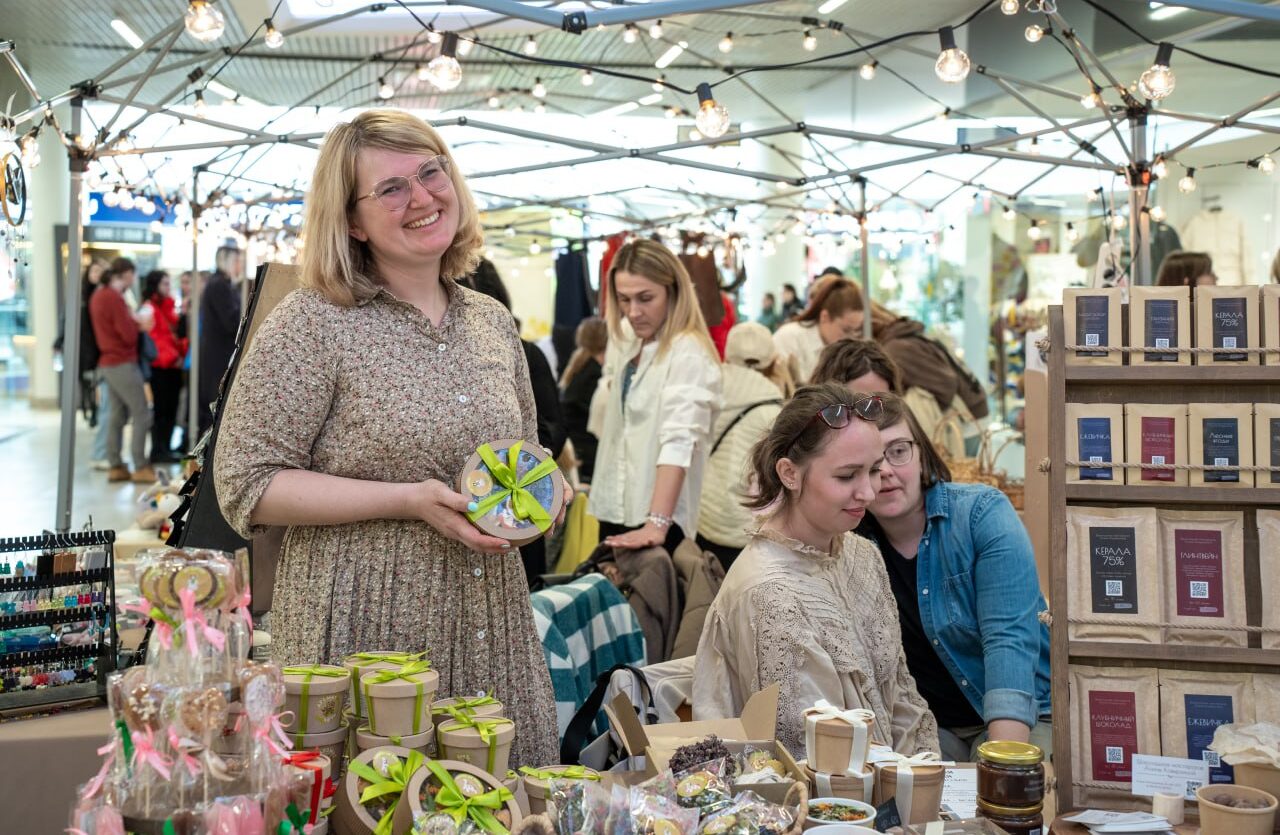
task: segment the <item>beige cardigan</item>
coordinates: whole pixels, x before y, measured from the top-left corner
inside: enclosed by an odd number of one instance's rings
[[[937,724],[908,670],[902,645],[896,605],[880,554],[872,543],[849,532],[838,538],[831,553],[824,553],[770,530],[757,531],[730,570],[706,620],[696,656],[693,695],[694,720],[737,717],[749,696],[775,682],[780,684],[777,737],[795,756],[804,756],[803,711],[822,698],[842,709],[864,708],[874,712],[877,724],[872,737],[907,755],[938,750]]]

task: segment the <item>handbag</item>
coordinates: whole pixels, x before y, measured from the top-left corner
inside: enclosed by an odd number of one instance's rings
[[[599,676],[592,691],[570,721],[563,736],[559,763],[566,765],[584,765],[597,771],[605,771],[627,757],[624,747],[612,730],[606,729],[595,737],[591,736],[615,673],[624,673],[631,677],[633,687],[623,691],[631,694],[632,705],[642,724],[651,724],[658,720],[652,691],[643,671],[631,665],[618,664]],[[642,695],[638,705],[634,694],[637,686]]]

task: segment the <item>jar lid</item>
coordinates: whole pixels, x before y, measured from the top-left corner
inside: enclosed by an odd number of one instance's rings
[[[988,762],[1005,765],[1034,765],[1043,762],[1043,752],[1039,747],[1032,744],[1013,741],[988,741],[978,746],[977,753],[979,758]]]
[[[1042,814],[1043,808],[1043,802],[1033,806],[1023,807],[1009,807],[992,804],[979,797],[977,801],[978,809],[982,812],[1007,817],[1028,817]]]

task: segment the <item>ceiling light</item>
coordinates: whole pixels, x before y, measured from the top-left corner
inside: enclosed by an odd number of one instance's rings
[[[1024,30],[1024,36],[1027,41],[1031,43],[1037,43],[1043,39],[1045,33],[1043,28],[1033,23]]]
[[[457,52],[459,40],[456,33],[450,32],[445,34],[441,49],[441,54],[431,60],[427,67],[430,82],[438,89],[442,91],[452,90],[458,86],[462,77],[462,69],[455,56]]]
[[[540,99],[545,98],[547,94],[547,90],[540,78],[536,78],[531,93],[534,97]]]
[[[202,42],[212,42],[220,37],[225,29],[225,16],[213,6],[209,0],[190,0],[188,8],[184,16],[184,24],[187,32],[196,39]]]
[[[1157,2],[1149,2],[1150,14],[1150,18],[1157,21],[1169,19],[1188,10],[1184,7],[1176,6]]]
[[[583,72],[580,79],[582,85],[588,87],[594,85],[594,77],[592,72],[588,69]]]
[[[696,89],[700,107],[694,119],[698,129],[703,135],[714,138],[724,135],[730,126],[730,118],[727,109],[714,99],[709,84],[701,82]]]
[[[870,81],[874,79],[876,75],[876,71],[878,66],[878,62],[873,60],[873,61],[863,64],[859,70],[859,74],[862,79],[866,81]]]
[[[1178,186],[1180,193],[1189,194],[1195,191],[1197,187],[1194,168],[1188,168],[1184,177],[1179,180]]]
[[[658,103],[662,101],[662,94],[654,93],[645,96],[639,99],[638,103],[643,106],[650,106]]]
[[[682,53],[688,45],[686,41],[680,41],[667,49],[655,62],[655,68],[664,69],[674,62]]]
[[[729,54],[733,49],[734,45],[732,34],[730,31],[721,39],[718,45],[718,48],[721,53]]]
[[[275,27],[271,18],[268,18],[264,21],[266,29],[264,37],[264,44],[271,49],[276,49],[282,46],[284,42],[284,35]]]
[[[538,48],[536,39],[531,35],[527,37],[527,38],[524,44],[523,51],[526,56],[535,56]]]
[[[386,100],[391,99],[395,94],[395,89],[391,84],[386,81],[385,77],[378,77],[378,83],[377,94],[379,98]]]
[[[653,40],[661,39],[663,35],[662,21],[660,19],[651,24],[648,30],[649,35]]]
[[[1001,0],[1000,9],[1003,14],[1011,16],[1017,14],[1019,10],[1019,4],[1018,0]]]
[[[805,30],[803,35],[802,44],[803,50],[811,52],[817,50],[817,38],[809,30]]]
[[[637,29],[633,23],[627,23],[623,30],[623,41],[628,44],[633,44],[637,42],[639,34]]]
[[[829,14],[845,4],[846,0],[829,0],[818,7],[817,12],[824,15]]]
[[[1264,154],[1257,162],[1258,169],[1265,175],[1270,175],[1274,173],[1276,164],[1273,158],[1268,154]]]
[[[663,92],[665,89],[665,74],[654,81],[651,88],[656,92]]]
[[[1143,73],[1138,82],[1138,90],[1145,98],[1157,101],[1164,99],[1174,91],[1176,79],[1170,67],[1173,45],[1166,42],[1159,43],[1156,59],[1152,66]]]
[[[595,116],[602,117],[610,117],[624,114],[639,109],[640,105],[634,101],[627,101],[610,107],[598,112]]]
[[[490,108],[496,109],[501,106],[501,100],[499,96],[495,93],[490,96],[487,103]]]
[[[136,49],[142,46],[144,41],[129,25],[119,18],[111,20],[111,26],[132,48]]]
[[[1153,164],[1151,168],[1151,173],[1158,179],[1162,179],[1168,175],[1167,164],[1163,157],[1158,157]]]
[[[964,51],[958,48],[952,27],[947,26],[939,29],[940,47],[940,53],[935,65],[935,72],[938,78],[944,82],[953,84],[961,82],[968,76],[971,66],[970,60]]]

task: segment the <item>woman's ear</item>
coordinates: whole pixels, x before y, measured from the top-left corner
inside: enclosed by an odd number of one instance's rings
[[[817,322],[819,324],[826,325],[831,322],[831,317],[827,310],[821,310],[818,317]]]
[[[349,236],[362,242],[368,242],[369,239],[367,234],[361,227],[356,217],[354,211],[348,213],[348,232]]]
[[[791,459],[785,457],[778,460],[775,465],[775,470],[783,486],[786,490],[793,491],[798,490],[801,480],[801,476],[799,468]]]

